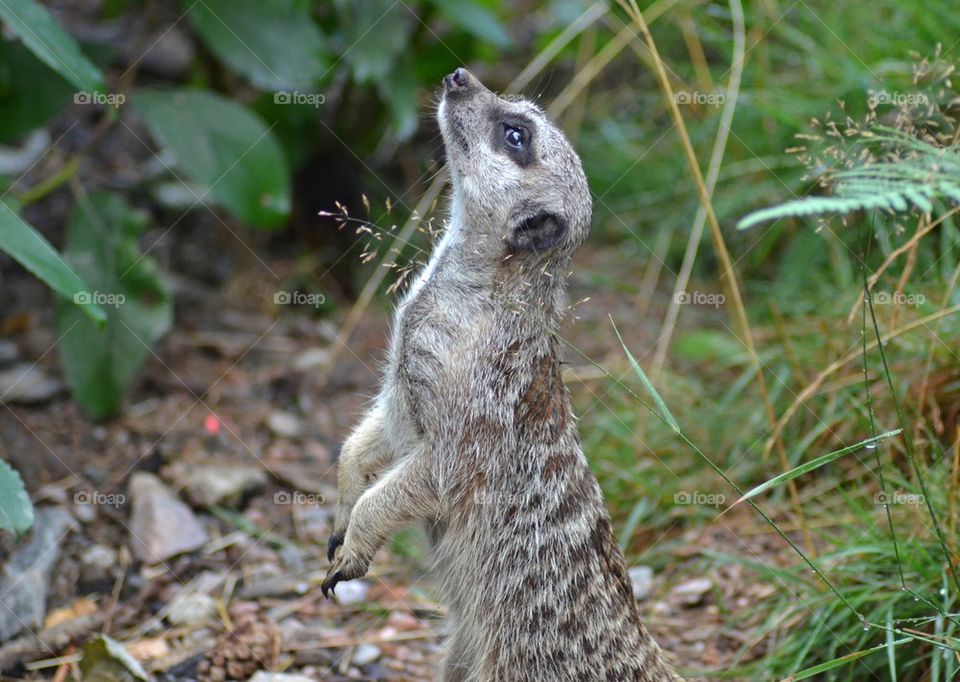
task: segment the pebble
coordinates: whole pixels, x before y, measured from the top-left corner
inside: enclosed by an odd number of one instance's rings
[[[46,402],[63,390],[64,386],[61,381],[49,375],[37,366],[25,363],[19,363],[7,369],[0,370],[0,401],[15,404],[24,404],[28,405]]]
[[[118,553],[114,548],[101,544],[94,544],[87,548],[80,554],[81,574],[81,581],[88,583],[95,582],[113,577],[113,568],[118,564]]]
[[[670,595],[684,605],[689,606],[695,605],[702,601],[706,593],[712,589],[713,583],[711,579],[706,577],[689,579],[671,589]]]
[[[26,628],[36,629],[42,625],[46,612],[47,597],[52,574],[64,545],[67,534],[76,524],[67,511],[58,507],[40,507],[35,510],[35,521],[29,540],[13,551],[6,561],[0,574],[0,592],[3,608],[0,608],[0,642],[5,641]]]
[[[259,671],[249,678],[249,682],[315,682],[314,678],[299,674],[283,673],[274,673],[263,671]]]
[[[19,355],[18,346],[13,342],[6,339],[0,339],[0,366],[9,364],[18,359]]]
[[[176,625],[190,625],[215,618],[218,612],[216,601],[209,595],[189,590],[182,590],[175,595],[169,604],[166,616],[169,623]]]
[[[381,652],[380,648],[373,644],[365,643],[357,646],[354,650],[352,658],[352,663],[359,666],[367,665],[374,662],[381,656]]]
[[[131,478],[129,487],[132,509],[130,520],[130,547],[135,557],[148,564],[159,563],[179,554],[200,549],[209,539],[208,534],[188,506],[177,498],[161,480],[152,474],[144,472],[135,472]]]
[[[276,410],[270,412],[267,419],[267,425],[276,435],[287,438],[296,438],[300,436],[302,432],[302,425],[300,419],[292,413]]]
[[[335,591],[337,602],[342,605],[349,605],[361,602],[365,600],[370,588],[369,583],[361,580],[351,580],[353,581],[342,582],[337,585]]]
[[[632,585],[634,598],[637,600],[644,600],[648,598],[652,591],[653,585],[653,569],[649,566],[633,566],[627,571]]]
[[[202,464],[185,467],[182,473],[177,476],[177,483],[183,487],[188,498],[198,506],[211,507],[226,501],[235,501],[247,492],[264,486],[267,479],[266,475],[260,467],[245,465],[234,465]]]

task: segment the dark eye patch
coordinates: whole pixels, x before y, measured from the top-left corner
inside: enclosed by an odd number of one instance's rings
[[[535,125],[528,117],[499,110],[493,112],[491,117],[492,145],[493,149],[501,152],[508,156],[520,167],[528,167],[535,159],[533,148]]]

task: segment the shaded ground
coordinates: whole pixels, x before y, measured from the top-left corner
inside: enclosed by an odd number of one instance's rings
[[[63,506],[78,523],[50,551],[61,551],[51,579],[44,623],[28,623],[42,641],[23,636],[0,645],[0,668],[14,677],[63,679],[78,660],[83,643],[101,631],[120,641],[158,679],[215,679],[266,668],[302,673],[314,679],[430,680],[441,653],[442,607],[434,602],[422,571],[422,546],[411,532],[380,553],[369,578],[339,587],[340,604],[323,600],[318,587],[326,569],[325,544],[335,503],[335,451],[376,386],[375,371],[387,327],[385,313],[371,310],[324,383],[317,381],[335,335],[335,327],[305,310],[273,306],[274,280],[256,263],[216,287],[185,274],[177,283],[178,324],[157,348],[128,399],[125,414],[105,424],[92,424],[63,394],[38,406],[0,406],[0,455],[21,471],[38,506]],[[753,607],[773,590],[737,565],[714,569],[697,557],[712,549],[771,563],[786,562],[784,552],[763,532],[742,532],[753,521],[735,511],[724,523],[672,533],[674,564],[655,580],[640,606],[655,636],[685,670],[721,670],[764,653],[767,644]],[[137,558],[134,535],[149,533],[131,519],[138,504],[130,485],[132,476],[155,473],[191,510],[208,536],[200,547],[149,566]],[[571,338],[595,359],[615,353],[609,334],[595,332],[610,312],[624,322],[634,318],[635,305],[631,298],[612,294],[577,307],[581,321],[570,328]],[[15,336],[20,357],[56,375],[55,340],[46,313],[29,317]],[[273,259],[265,264],[282,279],[292,264]],[[643,330],[627,328],[624,332],[639,343],[650,343]],[[175,517],[161,499],[158,526]],[[7,538],[0,561],[17,549]],[[603,261],[603,254],[585,254],[584,262]],[[589,369],[578,358],[569,358],[575,368]],[[26,278],[17,286],[34,287]]]

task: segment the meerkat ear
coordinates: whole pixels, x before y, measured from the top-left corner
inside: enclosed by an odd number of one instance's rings
[[[513,220],[508,228],[505,240],[510,250],[514,252],[538,252],[550,249],[558,245],[564,238],[568,230],[566,221],[555,213],[541,212],[528,217]]]

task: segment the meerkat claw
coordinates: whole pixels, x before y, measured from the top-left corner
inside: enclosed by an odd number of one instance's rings
[[[332,533],[328,541],[327,555],[328,561],[334,561],[335,553],[338,547],[342,546],[344,539],[344,533]]]
[[[331,576],[326,577],[321,586],[321,591],[325,599],[326,598],[330,598],[335,595],[335,587],[341,579],[341,572],[337,571]]]

